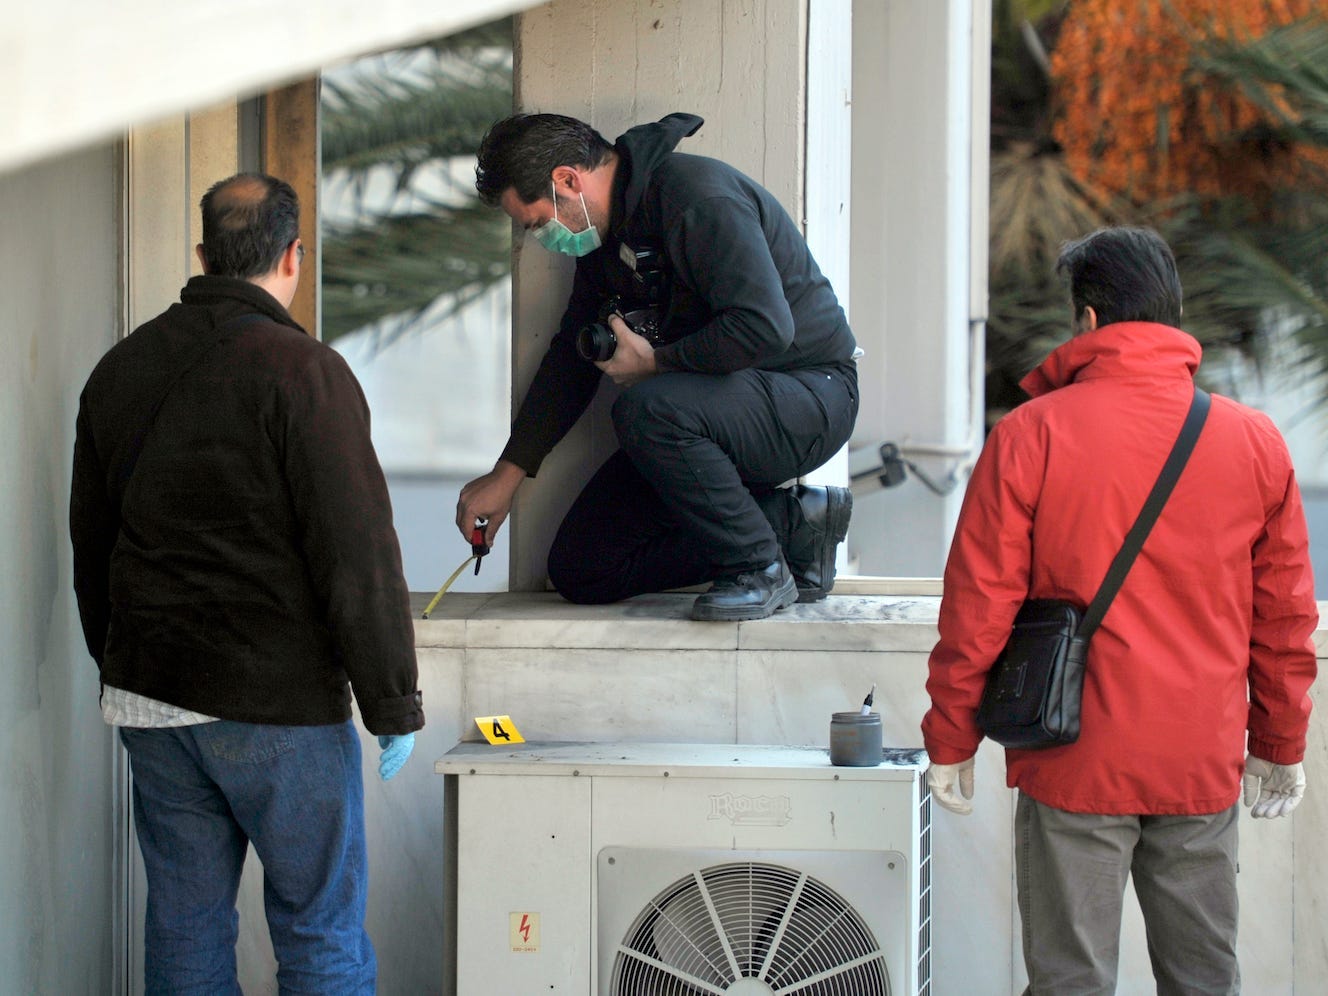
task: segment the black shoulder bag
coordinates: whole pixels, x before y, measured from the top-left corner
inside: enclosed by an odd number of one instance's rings
[[[990,671],[977,714],[977,723],[985,735],[1005,747],[1028,749],[1051,747],[1076,742],[1080,731],[1080,711],[1087,647],[1175,485],[1193,449],[1208,414],[1211,398],[1196,386],[1193,401],[1178,438],[1154,486],[1086,612],[1066,600],[1029,599],[1019,608],[1008,642]]]

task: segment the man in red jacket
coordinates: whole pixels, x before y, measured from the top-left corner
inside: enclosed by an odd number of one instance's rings
[[[1216,396],[1188,465],[1089,646],[1078,742],[1041,750],[1007,750],[1007,783],[1016,789],[1017,884],[1030,993],[1110,993],[1114,989],[1123,890],[1131,874],[1144,915],[1158,992],[1238,993],[1236,868],[1238,799],[1242,791],[1256,818],[1288,815],[1305,792],[1302,765],[1316,663],[1311,637],[1318,620],[1303,510],[1286,445],[1267,416]],[[1201,346],[1180,329],[1181,290],[1172,253],[1151,229],[1103,229],[1063,248],[1057,270],[1069,276],[1075,334],[1022,382],[1032,398],[996,425],[973,472],[951,549],[928,685],[932,706],[922,722],[933,798],[955,813],[971,812],[974,755],[982,738],[975,716],[986,677],[1025,598],[1051,598],[1089,604],[1164,463],[1189,408]]]

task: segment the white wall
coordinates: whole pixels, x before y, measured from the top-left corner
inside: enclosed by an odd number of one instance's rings
[[[0,648],[0,813],[4,814],[0,848],[0,990],[16,993],[101,993],[112,977],[113,763],[110,731],[100,722],[97,671],[86,651],[73,600],[67,518],[69,477],[78,394],[95,361],[116,339],[119,317],[119,187],[117,150],[103,145],[0,177],[0,302],[0,494]]]

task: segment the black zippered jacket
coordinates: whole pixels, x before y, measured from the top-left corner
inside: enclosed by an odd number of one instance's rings
[[[656,249],[666,258],[671,290],[661,332],[668,343],[655,350],[658,369],[723,374],[750,367],[784,371],[823,367],[851,368],[856,343],[833,289],[816,264],[798,227],[771,193],[739,171],[719,160],[675,152],[675,146],[704,123],[697,115],[673,113],[657,122],[631,128],[614,143],[619,159],[614,184],[611,229],[600,248],[577,260],[572,294],[560,325],[521,405],[502,456],[534,476],[545,457],[575,423],[592,399],[603,373],[575,353],[576,332],[598,318],[602,301],[615,294],[631,302],[633,271],[624,263],[623,250]]]
[[[349,367],[335,351],[308,336],[270,294],[248,281],[214,276],[191,278],[176,304],[110,349],[92,372],[81,397],[74,457],[70,517],[75,587],[86,641],[106,684],[222,719],[285,725],[324,725],[348,720],[352,687],[364,724],[374,734],[411,733],[424,723],[409,606],[385,480],[370,442],[368,405]],[[167,394],[167,386],[192,355],[200,357]],[[143,440],[136,468],[128,468],[139,437]],[[166,397],[149,432],[152,409]],[[219,336],[214,329],[240,317]]]

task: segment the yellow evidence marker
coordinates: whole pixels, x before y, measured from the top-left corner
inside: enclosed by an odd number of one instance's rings
[[[508,715],[478,717],[473,720],[490,745],[506,745],[524,743],[524,739],[515,726]]]

